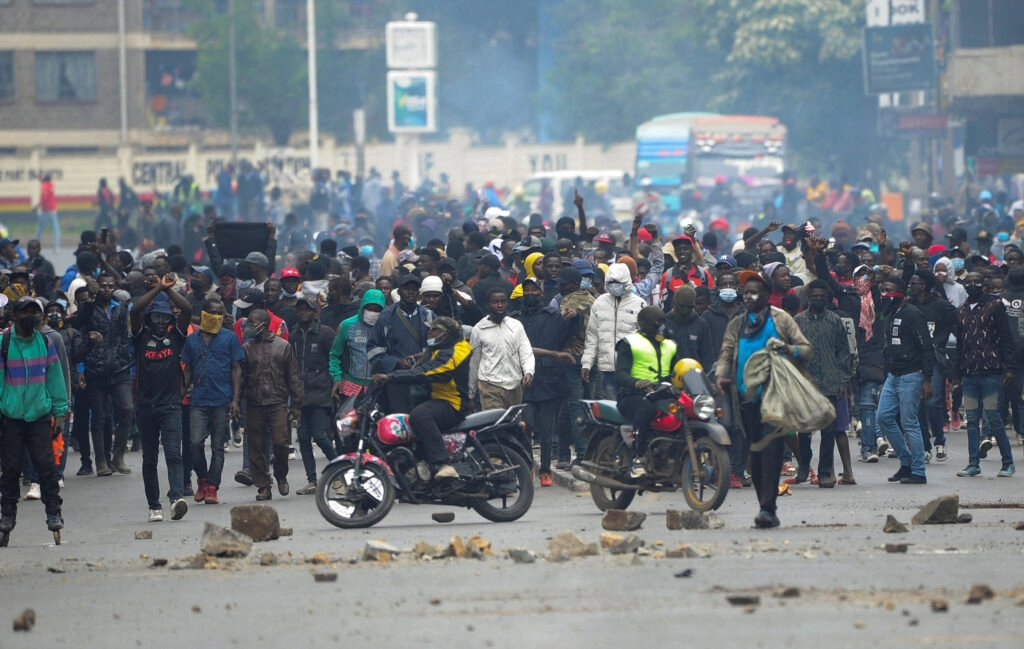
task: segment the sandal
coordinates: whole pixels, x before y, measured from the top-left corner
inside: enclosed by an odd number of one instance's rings
[[[837,484],[842,485],[846,485],[850,486],[858,484],[853,477],[848,478],[844,475],[837,480]]]

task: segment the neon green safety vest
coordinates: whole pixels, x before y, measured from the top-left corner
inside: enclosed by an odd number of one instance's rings
[[[631,369],[631,376],[637,380],[659,381],[671,372],[671,364],[677,348],[676,343],[670,339],[663,340],[660,344],[660,358],[653,342],[638,332],[625,337],[631,348],[633,361]]]

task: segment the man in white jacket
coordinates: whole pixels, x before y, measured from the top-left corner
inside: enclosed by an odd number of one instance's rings
[[[637,316],[646,303],[632,292],[632,280],[629,269],[625,264],[615,263],[610,265],[605,277],[605,293],[598,297],[591,308],[591,313],[587,328],[584,352],[582,358],[582,377],[585,382],[591,381],[590,370],[596,360],[600,376],[594,377],[599,383],[598,394],[601,399],[617,399],[614,382],[615,345],[621,339],[637,331]]]
[[[470,393],[479,391],[480,403],[483,410],[511,407],[522,403],[523,390],[531,385],[535,369],[535,360],[532,346],[522,324],[516,319],[507,317],[508,295],[504,288],[492,287],[486,294],[486,305],[487,315],[473,327],[470,341],[473,351],[470,368]]]

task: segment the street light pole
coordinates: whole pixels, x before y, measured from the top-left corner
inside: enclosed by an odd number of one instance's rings
[[[317,56],[316,37],[315,0],[307,0],[307,28],[308,70],[309,116],[309,152],[311,169],[319,168],[318,115],[317,78],[316,60]]]
[[[118,52],[119,74],[119,98],[120,120],[120,138],[121,144],[128,144],[127,88],[126,30],[125,0],[118,0],[118,29],[119,41]]]
[[[237,108],[237,80],[236,57],[234,0],[228,0],[229,36],[229,101],[231,157],[233,169],[238,169],[238,131]]]

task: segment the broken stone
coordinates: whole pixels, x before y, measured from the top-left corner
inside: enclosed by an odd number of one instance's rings
[[[633,531],[639,529],[642,525],[647,515],[642,512],[630,512],[625,510],[609,509],[605,513],[602,519],[602,527],[607,530],[614,531]]]
[[[48,572],[58,574],[62,574],[66,572],[64,568],[58,565],[52,565],[47,568]]]
[[[888,553],[906,553],[909,547],[907,543],[885,543],[885,551]]]
[[[600,549],[596,543],[586,543],[571,531],[567,531],[551,539],[549,543],[549,552],[548,559],[554,561],[565,561],[572,557],[593,556],[600,554]]]
[[[756,595],[731,595],[726,598],[729,603],[734,606],[758,606],[760,603],[760,596]]]
[[[683,511],[670,509],[666,511],[666,527],[670,530],[679,530],[683,528],[682,515]]]
[[[687,545],[682,545],[673,550],[668,550],[665,554],[666,558],[699,558],[700,554],[694,549]]]
[[[801,593],[800,589],[797,587],[787,587],[776,593],[776,597],[781,598],[795,598],[800,597]]]
[[[36,620],[36,615],[34,609],[29,608],[24,610],[22,614],[13,620],[13,631],[30,631],[35,624]]]
[[[931,610],[934,612],[948,612],[949,606],[948,601],[944,599],[940,598],[935,598],[931,600]]]
[[[614,555],[628,554],[640,550],[644,544],[644,541],[635,535],[630,535],[608,548],[609,552]]]
[[[530,564],[536,562],[536,556],[531,551],[521,548],[516,548],[507,550],[506,553],[513,562],[519,564]]]
[[[973,522],[973,514],[966,512],[962,513],[959,513],[955,521],[959,524],[967,524]]]
[[[260,566],[266,566],[276,565],[280,562],[278,557],[275,553],[270,552],[260,555]]]
[[[1013,529],[1017,531],[1024,531],[1024,521],[1019,521],[1014,524]]]
[[[313,573],[314,581],[318,583],[333,582],[337,581],[338,573]]]
[[[159,567],[163,567],[167,566],[168,562],[167,558],[154,558],[151,564],[151,567],[155,568]]]
[[[612,532],[603,532],[599,538],[599,543],[602,548],[606,549],[626,539],[623,535]]]
[[[394,558],[394,556],[400,553],[400,550],[380,540],[367,541],[362,553],[362,559],[365,561],[378,561],[387,562]]]
[[[978,604],[986,600],[994,598],[995,594],[993,590],[986,584],[976,584],[971,587],[967,598],[966,603],[971,604]]]
[[[320,552],[313,555],[307,559],[307,562],[316,565],[322,565],[331,563],[330,559],[324,552]]]
[[[193,605],[191,608],[192,612],[197,614],[201,613],[201,607],[197,605]]]
[[[282,537],[285,536],[293,536],[293,527],[278,527],[278,536]]]
[[[200,552],[189,559],[186,566],[190,569],[201,569],[205,568],[207,561],[207,557],[204,553]]]
[[[226,557],[235,557],[246,556],[251,551],[253,542],[250,538],[234,530],[217,525],[207,521],[204,525],[204,529],[201,541],[201,551],[208,555]]]
[[[153,537],[152,530],[136,530],[134,533],[135,540],[151,540]]]
[[[434,512],[431,517],[435,522],[442,523],[449,523],[453,521],[455,517],[454,512]]]
[[[427,556],[433,556],[439,553],[436,546],[430,544],[424,541],[419,541],[412,550],[412,553],[416,556],[420,557]]]
[[[885,533],[906,533],[909,531],[907,525],[897,520],[892,514],[887,516],[883,531]]]
[[[678,573],[675,573],[674,576],[676,578],[687,578],[691,577],[694,573],[693,569],[688,568]]]
[[[477,558],[482,559],[488,556],[493,556],[490,542],[477,535],[467,539],[466,545],[467,555],[471,558]]]
[[[466,547],[460,536],[454,536],[449,543],[448,550],[448,555],[457,558],[465,558],[467,552]]]
[[[934,499],[922,507],[912,518],[912,523],[916,525],[929,524],[951,524],[957,521],[959,498],[958,494],[952,494],[938,497]]]
[[[239,505],[231,508],[231,529],[246,535],[256,542],[278,539],[279,535],[280,522],[277,511],[271,506],[263,504],[254,504],[250,505]]]

